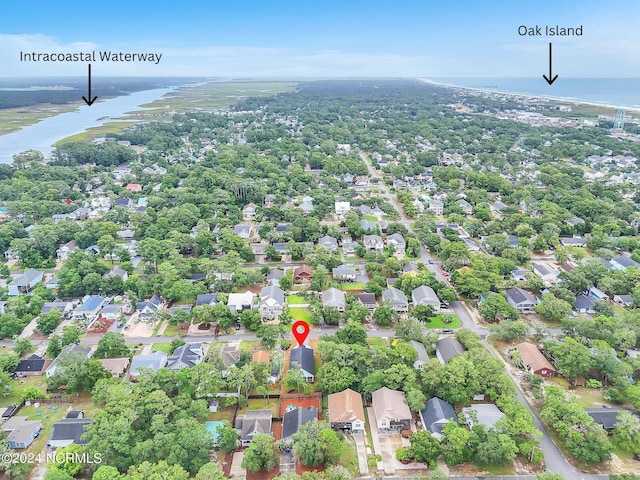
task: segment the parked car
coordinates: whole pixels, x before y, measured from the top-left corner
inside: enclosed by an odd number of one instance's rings
[[[441,330],[441,333],[444,334],[453,334],[454,332],[454,330],[452,329],[445,329]]]
[[[123,327],[123,323],[122,322],[118,322],[116,326],[117,328],[121,328]]]

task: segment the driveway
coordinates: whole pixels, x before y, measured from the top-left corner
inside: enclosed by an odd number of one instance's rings
[[[384,469],[385,474],[390,475],[395,474],[396,469],[399,468],[395,455],[396,451],[403,446],[402,438],[399,433],[390,433],[386,434],[379,434],[379,439],[382,457],[383,457]]]
[[[365,437],[364,433],[355,433],[351,436],[354,439],[358,456],[359,469],[362,476],[366,476],[369,474],[368,463],[368,457],[366,452]]]
[[[243,460],[244,454],[243,452],[235,452],[233,455],[232,463],[230,471],[230,478],[235,478],[246,479],[246,469],[242,468],[241,464]]]
[[[280,474],[289,473],[295,473],[296,467],[295,454],[291,450],[287,453],[286,451],[281,453],[279,470]]]

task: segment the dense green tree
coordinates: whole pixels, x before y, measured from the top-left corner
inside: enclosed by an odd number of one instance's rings
[[[325,422],[321,422],[313,420],[300,427],[298,433],[293,434],[294,448],[303,466],[331,465],[336,463],[340,458],[343,447],[341,440],[337,433],[330,428]]]
[[[266,471],[272,470],[277,464],[277,459],[274,444],[274,440],[271,435],[263,433],[258,433],[253,438],[251,443],[244,453],[244,457],[241,466],[251,472]]]

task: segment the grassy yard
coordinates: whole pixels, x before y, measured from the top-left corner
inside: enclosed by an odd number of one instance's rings
[[[353,479],[360,476],[358,457],[355,442],[352,438],[347,436],[343,436],[344,439],[342,452],[338,464],[348,469]]]
[[[289,311],[294,320],[302,320],[308,323],[310,322],[310,313],[308,309],[306,308],[290,308]]]
[[[473,465],[477,467],[479,471],[476,473],[480,473],[484,474],[486,472],[490,473],[488,474],[492,476],[515,475],[515,468],[513,464],[505,465],[503,466],[499,465],[487,464],[473,463]]]
[[[35,387],[44,393],[46,390],[46,376],[27,377],[20,379],[10,381],[11,387],[11,394],[8,396],[3,398],[0,406],[7,406],[13,404],[19,404],[22,400],[22,395],[25,390],[30,387]]]
[[[221,408],[218,412],[210,412],[208,420],[213,421],[227,421],[231,424],[233,423],[233,419],[234,409],[233,407]]]
[[[287,304],[291,305],[300,304],[307,304],[308,300],[303,297],[299,295],[287,295],[286,300]]]
[[[439,328],[444,329],[459,328],[461,325],[461,321],[457,316],[453,315],[453,321],[450,323],[444,323],[443,318],[443,314],[439,314],[429,319],[429,322],[425,323],[425,328]]]
[[[261,343],[259,340],[244,340],[240,342],[240,350],[243,351],[253,352],[253,351],[257,350]]]
[[[382,338],[378,337],[368,337],[367,339],[367,343],[371,346],[379,347],[383,347],[387,346],[387,344]]]
[[[271,409],[274,418],[279,416],[280,403],[279,399],[274,399],[272,398],[265,402],[261,397],[260,399],[249,399],[247,405],[242,406],[242,408],[238,410],[238,414],[244,413],[248,410],[267,409]]]
[[[364,282],[345,282],[340,285],[340,289],[345,291],[360,290],[364,290],[366,285]]]
[[[168,324],[164,332],[164,336],[179,336],[187,334],[185,329],[180,329],[178,325],[174,325]]]
[[[165,352],[169,356],[172,352],[172,348],[170,343],[153,343],[151,348],[155,351],[160,351]]]

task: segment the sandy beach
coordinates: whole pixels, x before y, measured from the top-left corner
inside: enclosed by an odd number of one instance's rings
[[[586,101],[572,98],[521,93],[517,93],[487,88],[462,86],[438,82],[432,80],[421,78],[416,79],[427,84],[436,85],[445,88],[463,90],[469,90],[482,93],[503,95],[524,98],[532,100],[536,99],[540,99],[551,102],[564,104],[594,106],[609,109],[616,111],[620,106],[616,105]],[[625,107],[628,113],[640,114],[640,108],[634,107]]]

